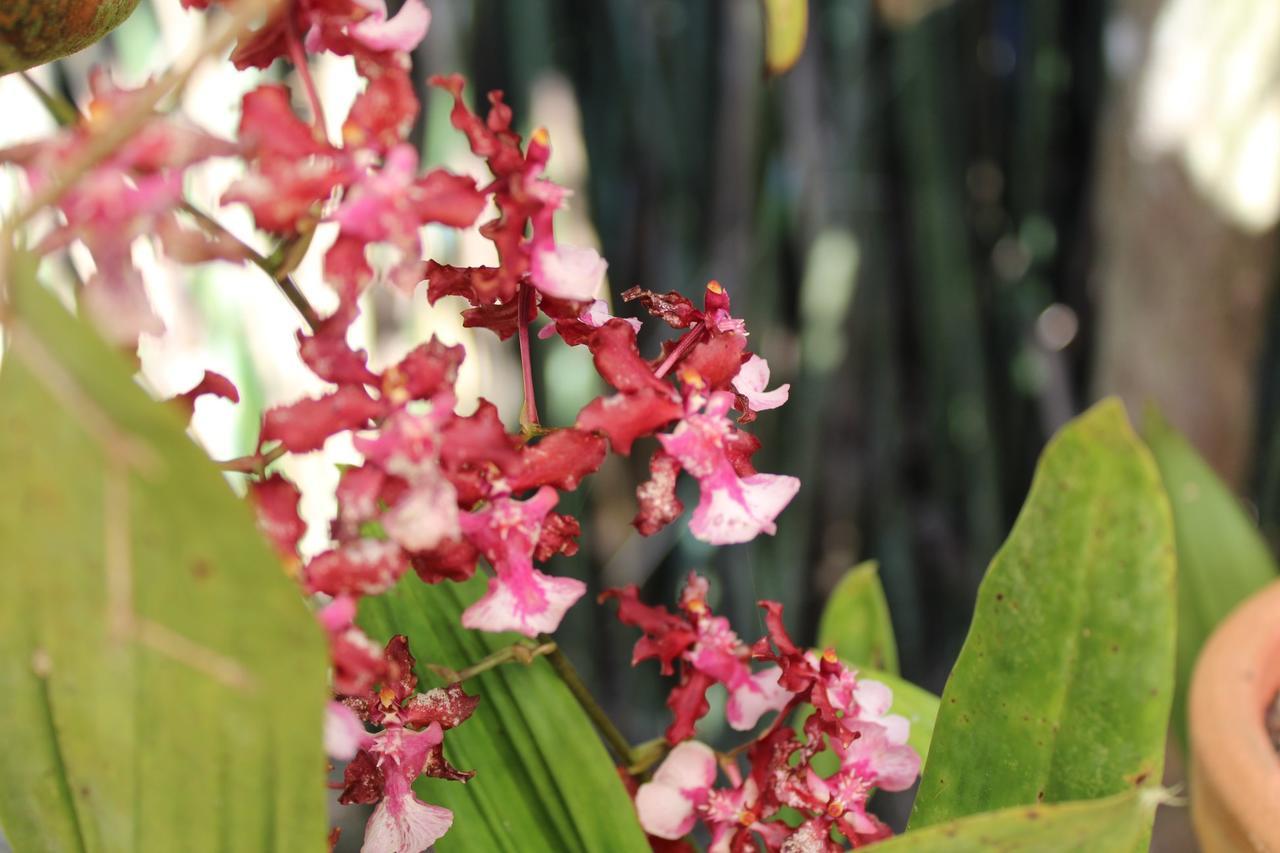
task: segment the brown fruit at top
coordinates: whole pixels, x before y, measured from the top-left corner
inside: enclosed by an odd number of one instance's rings
[[[0,75],[52,61],[80,50],[99,40],[127,18],[137,5],[138,0],[0,0]]]

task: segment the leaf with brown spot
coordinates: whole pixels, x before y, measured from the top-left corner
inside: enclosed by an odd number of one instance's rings
[[[1144,842],[1161,795],[1158,790],[1131,790],[1111,797],[1037,806],[1030,809],[1020,806],[980,814],[910,832],[874,845],[875,853],[1079,853],[1127,853]]]
[[[914,829],[993,809],[1100,797],[1131,789],[1130,779],[1142,771],[1160,775],[1173,684],[1175,602],[1172,517],[1153,458],[1131,429],[1119,401],[1102,402],[1063,428],[1044,451],[1022,512],[983,580],[969,635],[946,687],[911,824]],[[931,781],[941,775],[965,781],[942,789]],[[995,597],[1001,593],[1020,604],[1016,610]]]
[[[250,508],[232,493],[219,470],[189,438],[174,407],[152,402],[133,380],[131,367],[37,284],[28,256],[18,255],[20,266],[9,278],[8,348],[0,373],[0,650],[0,751],[6,758],[0,780],[0,825],[15,849],[113,851],[324,850],[327,830],[322,733],[327,657],[323,634],[254,524]]]

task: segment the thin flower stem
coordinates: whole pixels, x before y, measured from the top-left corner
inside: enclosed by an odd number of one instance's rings
[[[198,221],[202,227],[222,237],[233,241],[239,245],[249,260],[267,274],[298,312],[313,333],[319,328],[321,320],[317,311],[300,289],[290,274],[282,271],[282,265],[270,258],[265,256],[243,241],[210,215],[192,204],[184,201],[181,208]],[[288,258],[290,254],[286,252],[280,257]]]
[[[563,652],[557,648],[547,655],[548,661],[606,741],[620,764],[627,767],[635,763],[630,744],[589,691],[576,669]],[[539,640],[544,643],[553,642],[548,635],[539,635]]]
[[[662,363],[655,372],[655,377],[662,380],[676,364],[702,336],[706,329],[705,323],[699,320],[684,337],[680,339],[669,355]]]
[[[265,453],[257,453],[216,463],[223,471],[251,474],[262,476],[265,472],[265,468],[284,455],[286,451],[284,445],[278,445]]]
[[[626,769],[628,774],[634,777],[644,774],[663,759],[668,753],[670,748],[665,737],[659,737],[634,746],[631,751],[632,762]]]
[[[438,664],[427,664],[427,667],[446,681],[452,683],[461,682],[508,662],[516,662],[527,666],[537,658],[551,654],[557,648],[554,642],[537,643],[526,640],[497,650],[479,661],[461,670],[455,670]]]
[[[20,76],[29,88],[41,102],[43,106],[60,127],[66,127],[75,123],[80,117],[80,113],[70,101],[58,95],[48,92],[31,77],[27,71],[22,71]]]
[[[527,283],[522,282],[518,287],[517,300],[518,336],[523,382],[523,404],[521,412],[521,425],[527,430],[538,427],[540,423],[537,409],[533,379],[529,332],[536,304],[536,291]]]
[[[287,17],[286,36],[290,58],[297,70],[312,110],[313,127],[318,138],[323,141],[327,141],[327,125],[323,108],[298,31],[296,21],[290,13]]]

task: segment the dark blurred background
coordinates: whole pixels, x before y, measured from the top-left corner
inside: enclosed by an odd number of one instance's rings
[[[635,454],[630,471],[606,470],[582,496],[590,523],[582,554],[567,564],[599,587],[634,582],[654,601],[671,601],[690,568],[712,574],[725,612],[748,640],[759,632],[755,599],[781,599],[796,633],[809,640],[827,591],[857,560],[878,559],[892,608],[905,676],[939,691],[965,634],[977,585],[1024,499],[1038,454],[1052,431],[1100,395],[1121,392],[1137,416],[1146,400],[1157,402],[1277,532],[1275,359],[1261,357],[1271,344],[1274,216],[1266,198],[1233,202],[1193,160],[1198,132],[1234,139],[1246,184],[1274,181],[1280,139],[1248,144],[1273,103],[1280,38],[1263,3],[1182,2],[1067,0],[812,0],[805,52],[793,70],[772,79],[763,72],[763,7],[753,0],[490,0],[433,4],[433,29],[419,59],[424,71],[464,70],[478,89],[502,88],[520,116],[530,115],[531,88],[550,73],[566,80],[577,101],[587,162],[585,191],[616,294],[632,285],[697,295],[710,277],[725,282],[777,380],[792,382],[791,403],[757,421],[760,470],[797,474],[805,485],[771,539],[712,551],[676,529],[649,541],[621,535],[648,452]],[[566,640],[636,739],[652,736],[665,724],[664,693],[653,667],[626,671],[634,632],[616,625],[608,609],[579,607],[566,625]],[[1171,59],[1210,79],[1207,94],[1159,76]]]
[[[433,3],[434,26],[420,58],[425,71],[464,69],[479,89],[503,88],[519,115],[529,115],[530,89],[549,73],[564,78],[577,100],[588,168],[584,187],[616,294],[632,285],[697,295],[709,277],[725,282],[778,380],[792,382],[791,404],[758,420],[760,470],[797,474],[805,485],[771,539],[713,552],[676,530],[650,540],[621,536],[648,453],[636,453],[630,472],[605,470],[583,497],[595,524],[566,570],[583,572],[597,586],[638,582],[652,601],[670,601],[690,568],[716,578],[722,608],[748,638],[757,633],[756,598],[782,599],[797,633],[809,640],[826,592],[856,560],[878,559],[893,612],[905,676],[939,690],[965,634],[976,586],[1024,499],[1038,453],[1055,428],[1102,394],[1121,392],[1137,417],[1145,400],[1157,402],[1277,531],[1274,371],[1269,357],[1274,210],[1267,196],[1280,151],[1265,131],[1280,40],[1264,3],[1234,5],[1230,14],[1212,2],[812,0],[805,53],[793,70],[772,79],[763,73],[764,15],[752,0],[492,0],[465,4]],[[583,607],[572,612],[566,637],[637,739],[658,731],[665,713],[655,671],[625,672],[634,633],[613,623],[610,611]],[[1236,141],[1234,169],[1247,171],[1243,199],[1231,199],[1232,165],[1205,171],[1193,158],[1205,131]],[[1183,73],[1214,79],[1199,93],[1159,74],[1172,57]]]

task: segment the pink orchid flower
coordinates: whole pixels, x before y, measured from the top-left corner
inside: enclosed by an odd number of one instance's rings
[[[331,701],[327,704],[324,727],[324,742],[326,754],[335,760],[350,761],[360,749],[369,749],[373,744],[373,738],[365,729],[360,719],[348,706],[336,701]]]
[[[409,52],[418,46],[426,36],[431,20],[430,10],[419,0],[408,0],[394,17],[388,18],[385,0],[361,0],[360,4],[370,11],[370,15],[350,28],[350,34],[370,50]]]
[[[635,797],[635,805],[640,822],[645,831],[651,835],[670,840],[680,839],[690,832],[698,819],[696,808],[706,802],[717,774],[715,753],[705,744],[691,740],[680,743],[665,758],[650,781],[640,786]]]
[[[753,353],[742,365],[732,383],[735,390],[745,398],[753,411],[763,411],[778,408],[788,401],[790,384],[784,384],[770,391],[765,390],[770,378],[770,371],[767,360]]]
[[[593,249],[563,245],[546,248],[536,248],[533,252],[530,271],[531,280],[537,289],[551,297],[579,302],[595,300],[603,284],[608,263]]]
[[[411,785],[421,772],[433,748],[443,741],[443,732],[439,723],[433,723],[420,733],[394,724],[374,736],[374,743],[370,749],[385,780],[383,797],[368,821],[361,853],[422,853],[446,833],[452,825],[453,815],[449,809],[421,802],[413,793]]]
[[[717,545],[747,542],[760,533],[772,534],[777,531],[773,520],[797,493],[800,483],[796,477],[758,473],[739,478],[726,452],[726,442],[733,425],[726,416],[733,403],[733,394],[726,392],[714,392],[707,400],[700,413],[695,408],[700,398],[695,396],[691,403],[691,410],[672,433],[657,436],[666,452],[678,459],[685,471],[698,479],[701,491],[700,501],[692,516],[690,529],[696,538]]]
[[[483,510],[462,514],[459,520],[465,537],[483,553],[495,570],[496,576],[490,579],[487,593],[461,614],[464,627],[493,632],[516,631],[531,637],[556,630],[565,612],[586,592],[585,584],[575,579],[548,576],[534,568],[532,557],[542,531],[544,519],[559,500],[555,488],[543,486],[527,501],[518,501],[506,496],[498,497]]]

